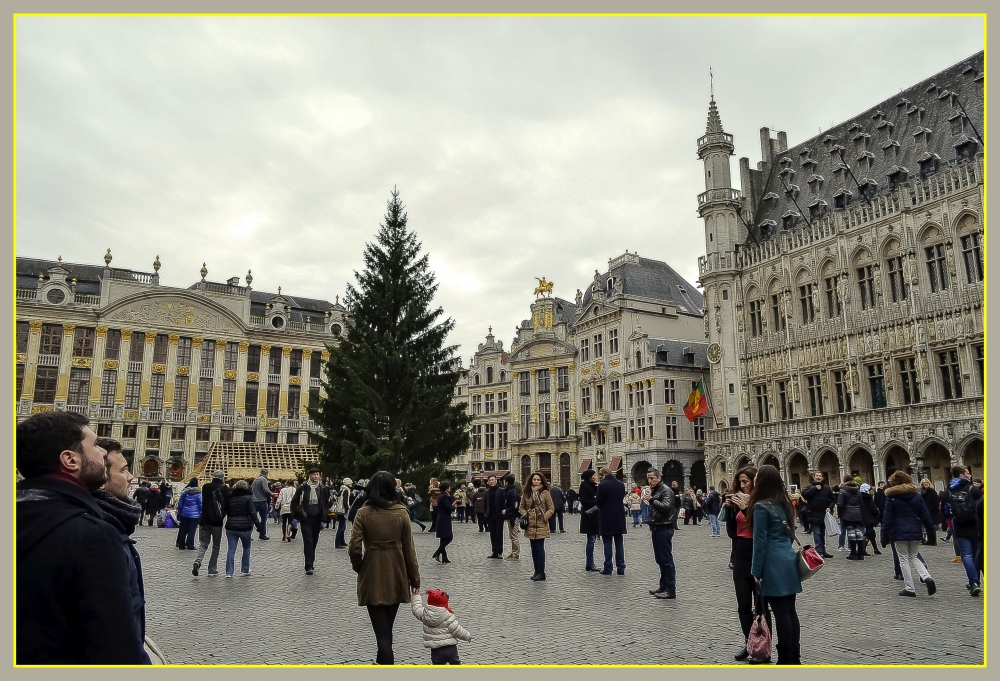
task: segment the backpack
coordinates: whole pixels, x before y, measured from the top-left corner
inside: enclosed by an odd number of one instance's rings
[[[975,503],[971,498],[969,492],[971,488],[967,485],[956,489],[952,492],[950,501],[952,514],[955,520],[961,522],[975,522]]]
[[[343,503],[343,490],[339,490],[336,494],[333,506],[333,510],[336,514],[341,515],[345,514],[346,510]]]
[[[224,517],[223,512],[223,506],[222,487],[220,486],[214,490],[210,499],[205,499],[203,493],[203,499],[202,520],[208,523],[221,523]]]

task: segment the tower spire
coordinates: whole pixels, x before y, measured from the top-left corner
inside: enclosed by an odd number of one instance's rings
[[[706,133],[708,134],[724,132],[722,122],[714,98],[714,92],[709,107]]]
[[[710,98],[714,103],[714,77],[713,77],[711,65],[710,66]]]

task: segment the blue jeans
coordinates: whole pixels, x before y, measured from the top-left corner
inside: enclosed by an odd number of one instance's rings
[[[838,548],[840,549],[845,548],[847,528],[847,524],[841,521],[841,530],[839,538]]]
[[[712,527],[712,535],[720,535],[720,525],[718,515],[714,514],[708,513],[708,518]]]
[[[228,543],[226,563],[226,574],[230,575],[234,574],[235,566],[235,556],[238,544],[242,543],[243,547],[241,565],[241,571],[244,573],[250,573],[250,548],[252,540],[252,531],[235,532],[227,530],[227,537]]]
[[[267,537],[267,527],[268,511],[269,507],[268,502],[264,501],[260,502],[253,502],[254,508],[257,515],[256,523],[259,536],[261,539]]]
[[[824,521],[821,520],[817,522],[812,522],[812,531],[815,550],[821,555],[826,553],[825,544],[825,538],[826,530]]]
[[[533,565],[536,573],[545,573],[545,560],[544,539],[530,539],[530,546]]]
[[[970,584],[979,584],[979,572],[975,565],[974,555],[978,538],[970,538],[960,537],[956,535],[954,539],[955,544],[958,549]]]
[[[633,527],[637,527],[640,523],[641,517],[641,510],[631,510],[631,514],[633,522]]]
[[[614,545],[615,563],[619,574],[623,574],[626,567],[625,562],[624,555],[623,536],[619,534],[615,535],[605,536],[602,537],[604,549],[604,561],[603,572],[611,573],[612,563],[612,540]]]
[[[648,503],[642,500],[641,505],[641,510],[640,508],[642,522],[644,523],[648,522],[649,518],[649,508],[650,508]]]
[[[654,558],[660,569],[659,591],[671,594],[676,593],[676,573],[672,553],[672,539],[674,532],[673,528],[668,526],[654,526],[651,535]]]
[[[416,505],[408,509],[409,516],[411,521],[417,524],[421,527],[425,527],[425,525],[416,517],[415,513]],[[485,518],[485,516],[482,517]]]
[[[335,546],[342,546],[346,545],[345,535],[346,527],[346,516],[343,514],[337,514],[336,518],[337,522],[337,530],[335,540]]]
[[[587,567],[589,568],[596,569],[596,566],[594,562],[594,548],[597,538],[597,534],[592,535],[587,535],[586,555]]]

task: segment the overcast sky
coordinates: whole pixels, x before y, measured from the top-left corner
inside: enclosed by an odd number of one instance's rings
[[[508,347],[516,325],[529,314],[536,276],[555,281],[554,294],[570,300],[610,258],[629,250],[669,263],[694,284],[705,241],[695,198],[705,187],[694,141],[705,132],[711,64],[723,127],[735,136],[734,186],[739,187],[737,157],[760,160],[759,127],[786,130],[791,146],[984,48],[980,18],[287,18],[21,18],[17,19],[17,254],[97,264],[110,246],[117,266],[149,271],[159,254],[162,284],[185,287],[198,280],[203,260],[215,282],[253,270],[253,288],[334,300],[361,265],[362,246],[376,233],[391,188],[396,185],[441,284],[436,301],[458,322],[452,338],[466,364],[490,325]]]

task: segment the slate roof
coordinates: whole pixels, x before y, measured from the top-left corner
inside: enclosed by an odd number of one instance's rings
[[[31,289],[37,289],[39,284],[38,275],[46,273],[48,269],[57,265],[71,272],[67,276],[67,281],[77,278],[76,292],[89,295],[100,295],[100,278],[105,267],[88,265],[24,257],[18,256],[16,260],[16,288]]]
[[[956,93],[975,128],[983,135],[984,90],[983,85],[984,53],[979,52],[877,104],[846,121],[776,155],[769,167],[766,184],[754,193],[761,198],[753,208],[754,237],[761,240],[761,224],[766,223],[772,236],[783,226],[782,218],[802,212],[809,216],[810,205],[826,201],[828,211],[836,210],[836,196],[850,191],[850,206],[855,207],[864,201],[855,182],[847,172],[834,172],[842,164],[839,155],[832,152],[838,147],[843,147],[843,156],[858,182],[864,185],[867,178],[877,183],[879,194],[888,192],[891,184],[889,175],[900,170],[899,181],[920,177],[920,162],[936,155],[940,167],[957,161],[956,144],[972,141],[979,150],[975,134],[966,122],[963,132],[952,132],[952,120],[963,113],[951,96]],[[787,186],[796,185],[798,206],[787,195],[781,180],[783,176]],[[869,170],[862,170],[858,160],[866,156],[873,164]],[[894,157],[887,156],[885,149],[892,146],[898,150]],[[805,220],[798,219],[795,226],[805,226]],[[867,140],[866,149],[859,145]],[[929,135],[925,143],[920,138]]]
[[[655,357],[656,366],[675,366],[693,368],[704,367],[707,371],[710,365],[707,355],[708,342],[702,342],[653,338],[648,338],[647,345],[649,353]],[[693,363],[686,362],[684,356],[686,352],[693,353],[694,357]]]
[[[607,273],[600,275],[602,287],[606,290],[608,277],[613,276],[621,279],[623,294],[653,299],[670,303],[676,306],[679,313],[699,316],[703,315],[703,297],[696,287],[687,281],[665,262],[639,257],[637,262],[624,262],[615,266]],[[585,289],[580,309],[586,309],[593,297],[593,280]]]

